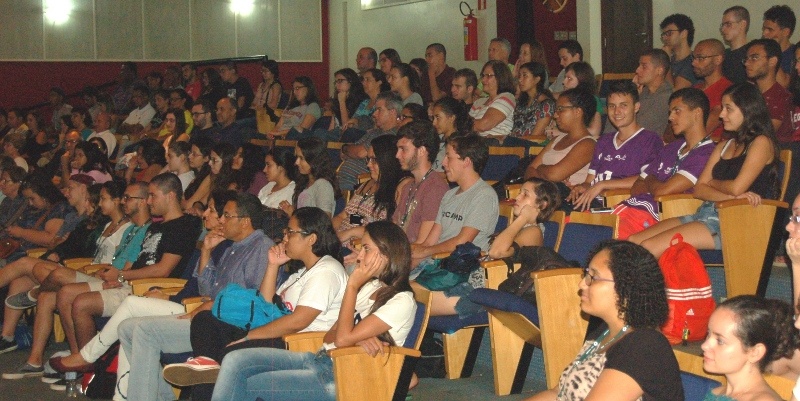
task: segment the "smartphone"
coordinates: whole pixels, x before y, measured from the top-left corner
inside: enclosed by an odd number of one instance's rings
[[[592,213],[611,213],[613,210],[613,208],[609,207],[600,207],[596,208],[591,208],[590,211]]]

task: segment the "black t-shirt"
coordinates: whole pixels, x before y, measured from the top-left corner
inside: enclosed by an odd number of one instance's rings
[[[110,219],[104,216],[99,220],[92,229],[87,226],[92,222],[90,218],[85,218],[79,222],[75,228],[63,242],[55,247],[53,250],[62,260],[81,257],[93,257],[97,248],[97,240],[104,230],[105,226]]]
[[[663,334],[658,330],[647,328],[634,329],[606,351],[606,361],[604,369],[613,369],[621,372],[632,378],[644,391],[643,400],[680,401],[684,398],[679,366],[669,343]],[[608,328],[603,323],[592,332],[589,338],[596,339]]]
[[[181,260],[170,273],[168,277],[177,278],[181,277],[187,264],[189,257],[195,248],[196,242],[201,231],[201,220],[197,216],[184,215],[179,218],[165,222],[151,224],[142,243],[142,248],[137,259],[132,265],[132,269],[137,269],[154,264],[161,260],[162,256],[167,253],[181,256]]]
[[[254,98],[254,92],[248,80],[244,77],[240,77],[233,83],[225,83],[225,88],[227,92],[227,96],[237,101],[239,98],[244,97],[244,106],[239,108],[239,112],[237,114],[237,118],[243,118],[240,116],[250,110],[250,106]]]

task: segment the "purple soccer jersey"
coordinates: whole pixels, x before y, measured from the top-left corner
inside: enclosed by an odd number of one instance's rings
[[[642,128],[621,145],[616,146],[616,139],[618,132],[601,136],[597,142],[592,160],[589,167],[589,174],[594,176],[592,185],[600,181],[625,178],[640,174],[645,171],[649,164],[655,160],[663,144],[660,136],[654,132]]]

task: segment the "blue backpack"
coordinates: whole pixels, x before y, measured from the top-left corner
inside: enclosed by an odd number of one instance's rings
[[[261,295],[259,290],[255,289],[247,289],[235,283],[230,283],[216,296],[212,309],[212,315],[221,321],[246,330],[250,330],[267,324],[285,315],[291,313],[282,305],[277,305],[266,301]]]

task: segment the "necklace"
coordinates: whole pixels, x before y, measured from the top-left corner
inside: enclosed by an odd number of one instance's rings
[[[434,170],[432,166],[418,184],[409,184],[409,191],[408,196],[406,200],[404,209],[404,213],[400,220],[399,224],[402,228],[406,228],[406,224],[408,223],[408,218],[418,202],[415,198],[417,191]]]
[[[149,218],[142,226],[134,226],[128,233],[123,243],[120,244],[116,249],[112,258],[112,262],[124,252],[140,231],[148,226],[151,221]]]

